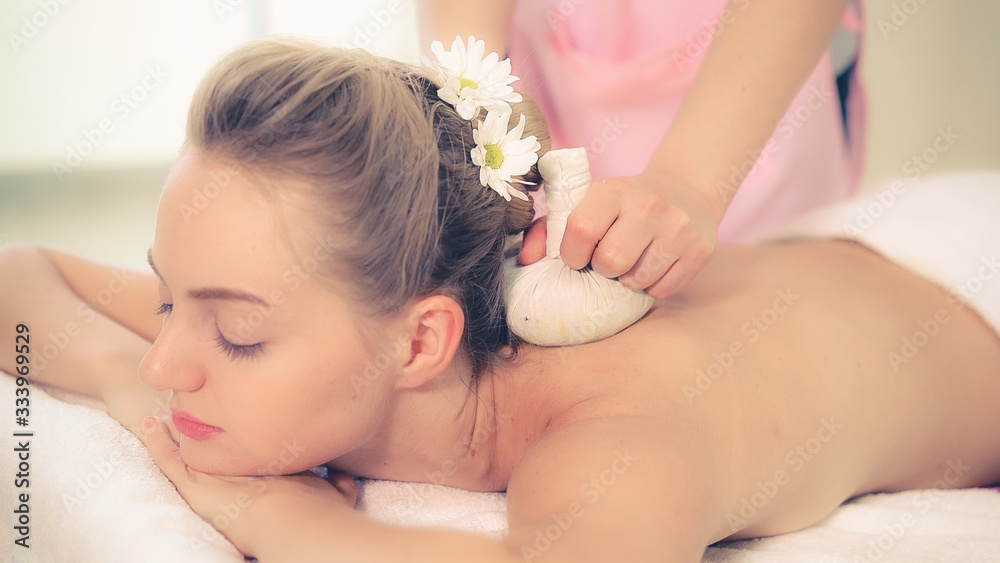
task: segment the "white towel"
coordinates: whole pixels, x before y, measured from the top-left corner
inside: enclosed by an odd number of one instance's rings
[[[506,496],[502,493],[477,493],[434,484],[371,480],[359,480],[359,498],[357,508],[376,520],[391,524],[408,526],[441,527],[466,531],[498,539],[507,533],[506,508]]]
[[[29,427],[23,428],[12,425],[16,381],[4,373],[0,378],[0,396],[3,404],[11,406],[0,452],[0,474],[5,475],[0,532],[0,554],[13,553],[12,561],[35,562],[127,563],[144,562],[243,562],[243,556],[210,526],[194,514],[159,470],[146,449],[137,438],[103,412],[86,406],[66,403],[52,398],[38,385],[31,385]],[[11,526],[15,491],[28,493],[29,523],[28,549],[13,543],[20,535]],[[29,441],[29,487],[15,489],[12,477],[18,465],[12,450],[25,440]],[[14,437],[12,433],[28,430],[35,434],[28,438]]]
[[[844,505],[818,524],[798,532],[767,538],[719,544],[708,550],[703,561],[707,563],[863,563],[995,563],[1000,561],[1000,492],[988,489],[910,491],[901,493],[867,495]]]
[[[869,194],[838,204],[822,208],[797,220],[773,239],[820,238],[840,238],[854,240],[869,247],[888,259],[938,284],[978,312],[987,323],[1000,335],[1000,171],[970,171],[935,175],[916,180],[894,179],[883,183]]]

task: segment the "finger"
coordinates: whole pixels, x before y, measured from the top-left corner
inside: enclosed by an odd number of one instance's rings
[[[591,259],[591,265],[598,274],[608,278],[616,278],[631,270],[652,242],[652,234],[645,230],[633,214],[632,219],[624,216],[619,216],[602,239],[598,244]]]
[[[647,287],[645,291],[655,298],[662,299],[678,293],[684,289],[711,260],[715,249],[714,241],[707,237],[689,236],[687,242],[683,247],[683,252],[661,278]]]
[[[187,467],[180,455],[179,447],[170,434],[164,421],[154,417],[147,417],[142,424],[143,432],[141,439],[149,450],[154,461],[168,478],[176,484],[179,478],[188,476]]]
[[[581,269],[591,262],[593,254],[599,243],[619,216],[621,207],[618,191],[607,187],[604,182],[592,184],[591,189],[568,217],[565,232],[560,245],[560,254],[565,263],[575,269]]]
[[[656,299],[663,299],[669,297],[678,293],[687,287],[701,269],[700,265],[693,265],[690,260],[681,258],[671,266],[671,267],[661,278],[645,289],[648,294]]]
[[[526,265],[536,262],[546,255],[546,238],[547,234],[545,217],[540,217],[533,222],[525,232],[521,249],[519,253],[519,264]]]
[[[677,261],[679,257],[675,254],[665,250],[663,245],[654,242],[647,246],[642,254],[629,271],[618,277],[619,281],[628,288],[638,291],[647,290],[661,279]],[[659,298],[651,293],[654,298]]]
[[[357,487],[353,476],[341,472],[331,471],[327,479],[327,481],[335,487],[344,497],[350,506],[355,506],[357,499]]]

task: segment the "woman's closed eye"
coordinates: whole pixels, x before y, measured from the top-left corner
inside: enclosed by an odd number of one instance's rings
[[[215,340],[218,348],[232,361],[245,360],[254,359],[259,352],[263,349],[264,343],[258,343],[250,345],[241,345],[235,344],[226,339],[222,333],[216,328],[217,334]],[[160,315],[168,314],[172,311],[173,303],[161,302],[155,314]]]
[[[264,343],[258,343],[250,345],[238,345],[230,342],[218,331],[216,342],[220,350],[224,352],[232,361],[254,359],[263,347]]]

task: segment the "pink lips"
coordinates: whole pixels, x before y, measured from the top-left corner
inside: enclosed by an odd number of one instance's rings
[[[200,441],[206,440],[216,434],[223,432],[222,428],[206,424],[200,421],[188,414],[182,411],[173,411],[172,418],[174,425],[180,433],[192,439]]]

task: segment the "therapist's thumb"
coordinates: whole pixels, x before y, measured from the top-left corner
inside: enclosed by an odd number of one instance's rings
[[[545,256],[546,250],[546,238],[547,234],[546,225],[546,217],[540,217],[533,222],[524,233],[522,245],[518,258],[519,264],[526,265],[536,262]]]

